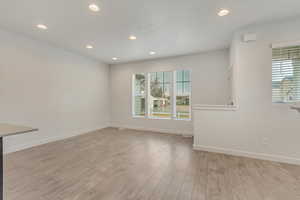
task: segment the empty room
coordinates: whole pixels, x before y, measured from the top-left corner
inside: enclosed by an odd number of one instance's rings
[[[142,0],[4,0],[0,2],[0,200],[300,200],[300,0],[295,0],[159,0],[150,1]]]

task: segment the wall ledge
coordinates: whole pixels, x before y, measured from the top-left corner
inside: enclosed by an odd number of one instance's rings
[[[49,143],[58,141],[71,138],[74,137],[96,131],[106,128],[110,127],[109,126],[108,124],[104,124],[91,128],[87,128],[66,133],[62,135],[45,138],[41,139],[33,140],[33,141],[21,144],[15,144],[13,145],[5,144],[4,149],[4,154],[7,154],[35,147]]]
[[[212,110],[229,111],[237,111],[239,107],[236,105],[206,105],[196,104],[192,106],[192,110]]]

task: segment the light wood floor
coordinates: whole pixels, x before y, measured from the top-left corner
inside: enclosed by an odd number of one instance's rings
[[[192,151],[192,139],[172,135],[128,130],[104,129],[104,130],[44,145],[8,155],[5,159],[5,190],[6,200],[300,200],[300,167],[290,165],[204,152]]]

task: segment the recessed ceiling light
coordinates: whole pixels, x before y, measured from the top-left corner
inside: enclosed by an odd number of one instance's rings
[[[117,57],[113,57],[113,58],[111,59],[115,61],[119,59]]]
[[[151,55],[155,55],[157,53],[153,51],[150,51],[149,54]]]
[[[92,49],[94,47],[91,45],[86,45],[87,50],[88,49]]]
[[[130,37],[129,35],[129,40],[136,40],[138,38],[136,36],[132,35]]]
[[[49,28],[45,25],[43,24],[39,24],[38,23],[37,28],[44,30],[47,30]]]
[[[218,13],[218,15],[222,17],[227,15],[231,12],[229,10],[225,9],[221,9]]]
[[[100,9],[98,5],[94,4],[90,4],[89,7],[90,10],[94,12],[98,12]]]

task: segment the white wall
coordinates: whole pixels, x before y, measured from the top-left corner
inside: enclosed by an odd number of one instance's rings
[[[239,110],[235,112],[226,111],[209,111],[199,110],[195,111],[195,148],[261,158],[280,161],[300,164],[300,114],[290,109],[288,105],[280,105],[272,104],[272,67],[271,63],[272,55],[272,50],[270,46],[273,42],[292,41],[300,41],[300,19],[296,19],[280,23],[266,24],[248,28],[237,33],[233,42],[235,51],[235,59],[232,59],[236,66],[237,75],[236,80],[236,96],[239,106]],[[256,33],[258,38],[257,42],[247,43],[242,43],[241,38],[243,33]]]
[[[107,65],[94,61],[43,43],[16,34],[0,31],[0,123],[16,123],[39,128],[38,132],[26,134],[21,136],[6,137],[5,142],[5,152],[10,152],[31,146],[63,138],[107,126],[110,118],[108,81],[109,75],[109,69]]]
[[[229,87],[227,79],[227,69],[229,65],[229,50],[226,49],[207,53],[197,54],[186,56],[180,56],[171,58],[159,59],[155,59],[147,61],[130,63],[126,64],[112,65],[110,69],[111,97],[111,106],[112,125],[118,127],[123,127],[154,130],[165,132],[169,132],[183,134],[192,134],[193,130],[192,121],[159,120],[151,119],[140,119],[132,118],[131,105],[131,83],[133,74],[141,72],[147,72],[166,71],[180,69],[190,69],[192,72],[192,104],[227,104],[228,100]]]

